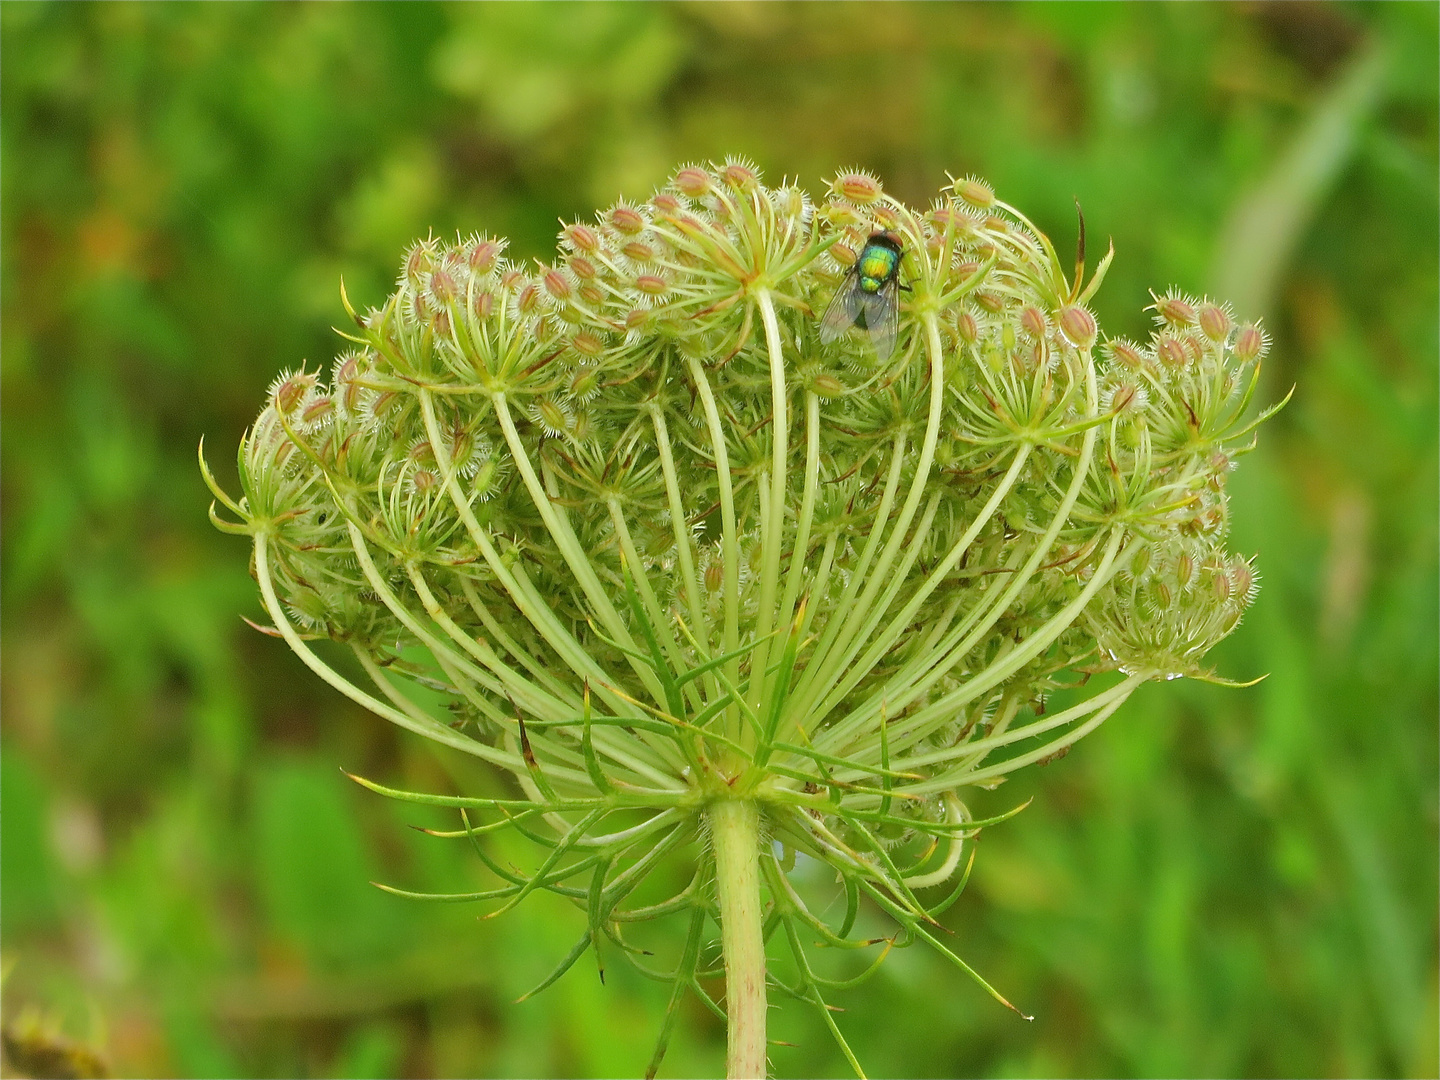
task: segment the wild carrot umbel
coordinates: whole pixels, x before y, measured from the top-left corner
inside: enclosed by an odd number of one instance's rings
[[[508,800],[434,796],[366,786],[394,798],[461,809],[456,838],[473,840],[499,884],[460,898],[512,906],[540,888],[568,897],[589,915],[585,931],[552,980],[591,948],[635,960],[624,926],[667,915],[688,929],[672,971],[643,970],[675,987],[650,1072],[658,1067],[685,992],[705,994],[703,944],[722,929],[732,1077],[764,1074],[766,986],[815,1005],[854,1065],[824,997],[836,983],[816,973],[810,950],[928,943],[1005,1001],[944,944],[936,918],[962,890],[979,829],[965,793],[1061,752],[1098,726],[1145,680],[1201,676],[1205,652],[1234,628],[1256,591],[1252,564],[1227,552],[1227,475],[1260,420],[1247,417],[1267,339],[1220,305],[1168,293],[1155,299],[1157,329],[1147,342],[1102,339],[1088,305],[1113,252],[1086,278],[1083,254],[1069,273],[1045,236],[979,180],[956,181],[923,213],[894,202],[869,175],[842,173],[818,207],[798,187],[767,188],[747,163],[682,167],[663,192],[561,230],[562,256],[551,266],[507,261],[504,242],[483,235],[413,246],[390,299],[364,314],[329,376],[301,370],[282,375],[240,449],[241,500],[210,486],[235,522],[211,513],[218,527],[253,538],[253,569],[275,630],[324,680],[377,715],[509,771],[516,789]],[[899,252],[894,327],[821,325],[821,316],[863,250]],[[822,920],[787,875],[794,851],[831,864],[846,903],[838,922]],[[480,834],[505,826],[537,841],[536,869],[521,874],[488,858]],[[638,907],[626,900],[664,860],[689,860],[691,883],[672,898]],[[360,687],[310,647],[320,637],[346,645],[372,685]],[[851,938],[862,903],[889,914],[895,932],[875,942]],[[443,693],[449,709],[437,715],[405,692],[409,681]],[[790,950],[789,980],[766,972],[766,950]],[[1045,697],[1065,687],[1076,704],[1047,714]]]

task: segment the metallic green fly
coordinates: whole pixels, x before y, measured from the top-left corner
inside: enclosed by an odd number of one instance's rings
[[[852,326],[861,325],[868,332],[879,360],[884,362],[894,350],[897,336],[899,273],[903,248],[899,237],[889,232],[876,232],[869,236],[858,258],[832,300],[822,320],[820,340],[827,343],[842,337]]]

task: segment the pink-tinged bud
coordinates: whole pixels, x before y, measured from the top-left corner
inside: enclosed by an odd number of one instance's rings
[[[457,286],[452,276],[442,268],[431,274],[429,283],[430,289],[435,298],[442,303],[450,303],[457,294]]]
[[[600,240],[598,235],[591,227],[578,223],[565,227],[562,235],[565,242],[576,252],[587,254],[593,254],[600,247]]]
[[[545,273],[542,280],[547,293],[557,300],[568,300],[574,291],[574,287],[569,279],[557,269],[549,268]]]
[[[727,185],[736,190],[742,192],[752,190],[759,181],[759,176],[754,167],[745,162],[735,161],[726,164],[721,171],[721,177]]]
[[[1167,295],[1156,299],[1153,309],[1162,320],[1172,326],[1185,326],[1194,325],[1196,318],[1196,310],[1191,304],[1179,297]]]
[[[848,244],[838,242],[830,247],[829,253],[837,264],[847,268],[853,266],[858,258],[858,253],[856,249]]]
[[[883,230],[893,230],[899,226],[899,219],[895,210],[887,205],[875,205],[872,211],[872,218],[874,226]]]
[[[1068,340],[1078,347],[1086,347],[1093,343],[1097,334],[1097,327],[1093,315],[1082,306],[1069,306],[1061,310],[1059,318],[1060,328]]]
[[[667,192],[659,192],[652,197],[650,206],[663,215],[669,216],[679,211],[681,207],[679,200],[673,195]]]
[[[826,372],[822,372],[812,376],[809,380],[809,388],[819,397],[828,399],[837,397],[845,393],[845,384],[833,374]]]
[[[837,195],[859,205],[869,205],[880,199],[883,192],[880,184],[877,179],[863,172],[841,173],[832,184],[832,191]]]
[[[1234,586],[1227,573],[1222,569],[1211,574],[1210,580],[1214,598],[1223,603],[1229,601],[1234,594]]]
[[[271,394],[277,411],[283,415],[289,415],[299,406],[306,396],[317,384],[316,376],[305,371],[284,377],[273,386]]]
[[[611,224],[622,234],[633,236],[643,231],[647,224],[644,217],[632,207],[622,205],[614,208],[610,211],[609,218]]]
[[[601,286],[593,282],[587,282],[580,287],[579,294],[580,298],[588,304],[597,305],[605,299],[605,292]]]
[[[645,263],[653,260],[656,254],[652,246],[637,240],[625,244],[621,250],[625,256],[636,262]]]
[[[1023,331],[1034,338],[1042,338],[1046,332],[1046,320],[1043,312],[1038,308],[1032,305],[1027,307],[1021,312],[1020,321],[1020,326]]]
[[[954,183],[952,191],[964,202],[978,209],[987,209],[994,205],[995,197],[993,189],[986,183],[973,177],[969,177]]]
[[[713,561],[705,569],[703,573],[703,581],[706,591],[712,594],[718,593],[724,583],[724,564],[718,561]]]
[[[473,298],[472,309],[477,318],[481,320],[488,319],[494,308],[494,296],[487,291],[478,294]]]
[[[967,311],[961,311],[956,319],[956,330],[961,340],[969,345],[975,344],[979,336],[979,327],[974,315]]]
[[[579,354],[588,358],[599,357],[604,350],[604,343],[597,335],[588,331],[583,331],[576,334],[571,340],[571,347]]]
[[[596,277],[598,271],[594,263],[582,256],[577,255],[569,258],[567,264],[573,274],[579,279],[588,281]]]
[[[710,193],[713,187],[713,180],[710,174],[704,169],[694,166],[688,166],[679,170],[674,179],[675,187],[683,194],[691,198],[700,198]]]
[[[956,274],[963,279],[967,278],[979,271],[979,263],[970,260],[966,260],[956,264],[955,269]]]
[[[1181,339],[1182,343],[1185,347],[1191,361],[1198,364],[1205,356],[1205,345],[1196,334],[1184,334]]]
[[[663,296],[668,290],[669,286],[667,281],[659,275],[639,275],[635,281],[636,288],[641,292],[650,296]]]
[[[1159,339],[1156,344],[1155,351],[1158,358],[1167,365],[1173,368],[1183,368],[1187,363],[1188,358],[1186,349],[1180,341],[1173,337],[1166,336]]]
[[[490,240],[479,240],[471,244],[466,254],[466,261],[473,273],[482,275],[488,273],[498,262],[502,248],[500,244]]]
[[[519,269],[511,268],[501,275],[500,284],[503,290],[512,291],[520,286],[525,279],[524,275]]]
[[[418,494],[427,494],[437,488],[439,484],[439,479],[436,473],[428,469],[417,469],[412,472],[410,479],[413,490]]]
[[[985,311],[991,314],[997,314],[1004,310],[1004,299],[997,294],[988,292],[976,292],[974,301]]]
[[[1232,323],[1228,313],[1221,307],[1212,303],[1206,303],[1198,309],[1197,317],[1201,331],[1212,341],[1222,341],[1228,336]]]
[[[1243,363],[1248,363],[1264,356],[1268,349],[1269,342],[1266,334],[1258,325],[1247,323],[1239,328],[1233,348],[1236,359]]]
[[[437,336],[442,338],[451,336],[452,326],[448,311],[444,310],[438,310],[432,316],[431,321],[432,329]]]
[[[1221,451],[1216,451],[1210,457],[1210,467],[1215,476],[1223,476],[1234,468],[1234,462],[1229,455]]]
[[[643,308],[635,308],[628,312],[623,323],[627,329],[633,331],[643,329],[651,322],[651,312]]]

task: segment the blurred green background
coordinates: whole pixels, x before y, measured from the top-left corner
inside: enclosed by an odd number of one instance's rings
[[[900,1076],[1435,1076],[1437,1071],[1437,71],[1436,4],[853,5],[849,4],[177,5],[4,4],[0,9],[3,248],[3,726],[0,893],[4,1019],[11,1037],[93,1048],[115,1074],[147,1076],[586,1076],[638,1074],[646,1064],[666,992],[613,965],[605,987],[585,963],[536,1000],[513,1005],[582,929],[582,914],[544,896],[491,923],[468,907],[411,905],[369,887],[372,877],[420,888],[484,887],[472,855],[404,828],[425,815],[361,792],[337,768],[431,791],[491,781],[344,702],[238,615],[260,616],[243,544],[209,528],[194,450],[202,435],[222,482],[234,484],[233,448],[278,369],[335,355],[341,275],[358,306],[381,300],[412,237],[480,228],[509,235],[520,256],[548,254],[557,222],[648,191],[681,161],[744,154],[815,189],[840,165],[868,165],[900,196],[924,204],[953,172],[983,174],[1066,248],[1082,202],[1095,255],[1110,235],[1119,254],[1097,308],[1110,334],[1141,332],[1148,287],[1219,291],[1274,332],[1266,395],[1297,394],[1235,476],[1234,546],[1260,555],[1262,598],[1216,659],[1229,677],[1271,676],[1249,691],[1182,683],[1150,687],[1072,755],[1007,787],[1039,798],[1022,816],[985,834],[970,891],[946,916],[960,952],[1037,1020],[1028,1026],[920,949],[894,955],[870,984],[839,997],[841,1023],[873,1073]],[[812,1012],[791,1004],[772,1014],[779,1076],[846,1076],[845,1065]],[[686,1009],[662,1076],[721,1074],[722,1027],[700,1006]]]

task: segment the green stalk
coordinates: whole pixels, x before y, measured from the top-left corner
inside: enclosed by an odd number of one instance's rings
[[[755,1080],[766,1076],[766,967],[762,923],[759,859],[759,813],[755,802],[723,797],[709,804],[708,814],[715,865],[717,902],[719,908],[726,979],[727,1037],[727,1076],[732,1080]]]

